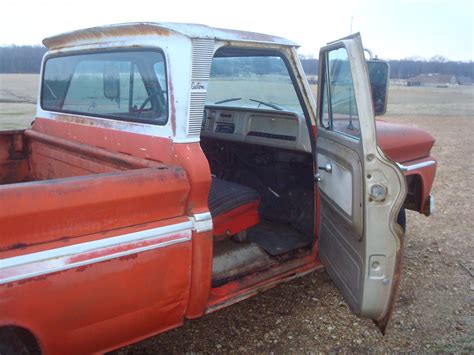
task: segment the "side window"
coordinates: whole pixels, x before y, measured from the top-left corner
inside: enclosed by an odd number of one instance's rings
[[[323,105],[321,115],[321,122],[324,127],[353,137],[360,138],[360,126],[352,76],[347,50],[344,48],[339,48],[328,52],[324,84],[322,89],[323,101]]]

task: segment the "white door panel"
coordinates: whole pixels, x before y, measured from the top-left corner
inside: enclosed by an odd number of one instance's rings
[[[317,161],[322,166],[329,166],[331,170],[327,172],[323,170],[321,174],[321,180],[319,185],[320,191],[326,195],[340,208],[350,217],[352,214],[353,179],[351,171],[325,155],[318,153]],[[329,173],[331,175],[326,177]]]
[[[328,272],[355,313],[364,317],[372,318],[383,331],[392,312],[401,269],[402,229],[396,223],[396,217],[406,195],[406,184],[404,176],[395,163],[387,158],[377,146],[374,116],[368,74],[360,36],[356,34],[321,49],[318,94],[318,111],[319,125],[317,133],[317,160],[321,179],[318,183],[320,203],[319,255]],[[324,166],[331,164],[331,172]]]
[[[330,173],[320,170],[321,181],[319,183],[320,194],[324,194],[327,201],[331,207],[341,212],[341,215],[354,231],[354,238],[359,239],[362,237],[363,229],[363,215],[361,207],[363,203],[362,174],[362,167],[358,153],[353,147],[341,144],[336,141],[338,134],[331,132],[326,132],[322,131],[318,133],[317,146],[317,156],[318,166],[325,167],[326,163],[330,161],[333,171]],[[357,140],[351,143],[356,147],[359,143]]]

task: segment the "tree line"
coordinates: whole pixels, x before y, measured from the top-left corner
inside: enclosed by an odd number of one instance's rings
[[[468,77],[474,80],[474,62],[470,61],[469,62],[453,61],[447,60],[437,55],[436,57],[426,60],[418,58],[410,58],[399,60],[388,60],[390,68],[390,79],[407,79],[420,74],[427,74],[434,73],[454,75],[458,77]],[[301,60],[304,71],[308,75],[317,75],[318,71],[318,60],[313,58],[302,58]]]
[[[415,57],[399,60],[389,60],[390,68],[390,75],[392,79],[406,79],[421,74],[437,73],[468,77],[474,80],[474,62],[451,61],[441,56],[436,56],[427,60]],[[39,73],[42,58],[47,49],[43,46],[0,46],[0,73]],[[318,69],[318,60],[314,58],[302,56],[301,60],[304,71],[308,75],[317,75]],[[269,71],[277,71],[281,68],[276,64],[275,68],[267,68],[261,70],[264,72]],[[220,68],[216,68],[218,72]]]
[[[47,49],[43,46],[18,46],[15,45],[11,46],[4,46],[0,47],[0,73],[40,73],[41,60]]]

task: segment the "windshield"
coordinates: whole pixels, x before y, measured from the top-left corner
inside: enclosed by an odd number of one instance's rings
[[[241,107],[259,109],[293,111],[302,114],[302,109],[285,62],[278,56],[237,56],[215,57],[212,62],[211,75],[208,88],[207,99],[207,105],[222,105],[228,107]]]

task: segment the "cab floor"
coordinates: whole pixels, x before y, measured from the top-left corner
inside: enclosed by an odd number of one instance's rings
[[[237,278],[256,272],[263,271],[277,264],[281,261],[280,256],[288,255],[292,255],[291,251],[297,251],[312,245],[312,239],[299,232],[291,226],[284,224],[278,224],[267,222],[261,222],[260,224],[252,228],[247,231],[247,240],[244,242],[239,242],[230,238],[223,240],[214,242],[214,250],[212,274],[212,287],[217,287]]]
[[[248,241],[256,244],[259,246],[272,256],[278,256],[294,250],[311,246],[312,242],[312,237],[304,234],[287,224],[281,224],[264,221],[253,227],[248,230],[247,235]]]

